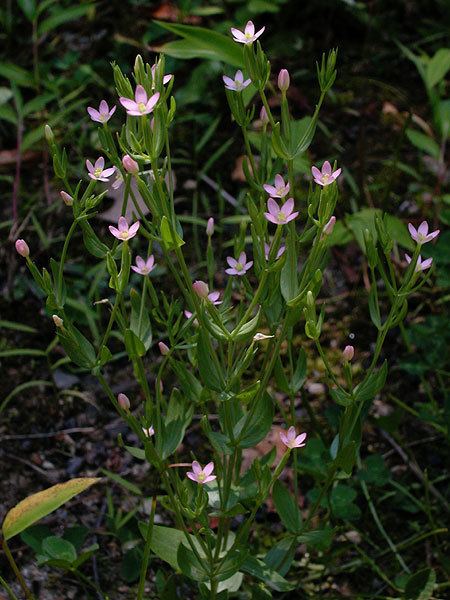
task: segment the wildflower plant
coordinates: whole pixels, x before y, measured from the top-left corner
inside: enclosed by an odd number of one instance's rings
[[[189,237],[181,226],[174,201],[170,132],[177,108],[171,92],[176,78],[165,75],[163,56],[152,67],[137,56],[132,81],[115,64],[114,79],[122,111],[102,102],[99,111],[89,109],[90,117],[101,124],[98,131],[103,156],[93,164],[87,160],[88,178],[75,185],[67,179],[67,155],[58,146],[49,127],[46,132],[56,174],[74,215],[59,260],[52,260],[50,269],[39,269],[25,240],[17,240],[16,247],[47,299],[46,308],[68,357],[79,367],[97,376],[105,395],[139,442],[132,448],[118,438],[123,451],[148,462],[159,478],[159,501],[170,514],[171,526],[154,525],[155,509],[141,527],[144,545],[137,598],[142,598],[151,551],[188,577],[203,598],[224,598],[256,578],[277,592],[292,589],[288,571],[299,543],[321,547],[331,542],[330,514],[322,510],[322,502],[338,480],[348,478],[359,459],[363,418],[386,380],[388,367],[380,358],[387,332],[405,319],[408,297],[425,282],[421,271],[431,265],[420,258],[421,245],[434,237],[423,224],[410,232],[417,245],[404,270],[392,258],[393,244],[382,217],[375,219],[376,238],[366,229],[364,238],[371,285],[367,304],[377,337],[371,359],[361,375],[354,377],[351,362],[360,349],[347,346],[342,352],[342,377],[338,376],[322,346],[321,333],[326,315],[319,303],[342,171],[326,160],[321,168],[314,166],[310,183],[298,180],[293,162],[310,147],[323,102],[336,77],[336,50],[328,53],[317,67],[319,95],[315,111],[306,124],[292,119],[286,94],[291,81],[286,69],[277,78],[282,100],[279,114],[271,109],[266,94],[272,68],[259,43],[265,27],[257,31],[250,21],[243,31],[234,28],[231,33],[242,49],[244,69],[232,79],[224,76],[227,97],[235,125],[241,129],[246,150],[243,166],[248,185],[246,205],[250,220],[242,225],[233,241],[233,250],[227,258],[214,243],[214,219],[208,218],[204,251],[226,274],[224,289],[213,291],[189,261]],[[296,413],[296,400],[307,377],[306,346],[315,348],[326,368],[329,396],[336,405],[340,419],[317,485],[319,492],[303,514],[298,503],[298,466],[307,443],[320,434],[312,423],[308,432]],[[80,228],[87,251],[102,265],[111,293],[103,307],[109,312],[100,344],[94,345],[66,312],[67,296],[64,275],[73,233]],[[285,533],[265,557],[254,556],[251,535],[257,513],[272,493]],[[122,215],[106,236],[100,237],[91,222],[106,195],[101,183],[115,172],[123,183]],[[138,390],[130,397],[113,393],[106,372],[118,343],[132,364]],[[283,452],[278,460],[275,447],[244,470],[243,453],[265,439],[278,414],[284,423],[279,438]],[[189,462],[180,462],[179,447],[197,414],[206,452],[184,445]],[[260,156],[254,156],[248,134],[258,103],[263,103]],[[156,265],[164,266],[180,297],[170,302],[161,291]],[[287,465],[293,465],[294,494],[277,481]],[[257,93],[249,103],[244,102],[242,90],[251,82]],[[388,313],[383,313],[378,296],[383,285],[389,301]],[[130,182],[133,178],[147,208],[144,215]],[[153,338],[153,329],[164,324],[166,343]],[[129,206],[135,218],[132,224],[124,217]],[[300,350],[293,340],[301,334],[303,341]],[[280,390],[289,401],[280,401]]]

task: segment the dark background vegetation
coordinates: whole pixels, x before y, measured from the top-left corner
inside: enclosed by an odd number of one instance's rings
[[[15,253],[12,242],[18,237],[26,238],[38,265],[59,253],[71,217],[60,199],[43,137],[43,125],[49,121],[59,142],[68,148],[72,179],[83,177],[85,159],[97,156],[98,139],[85,109],[103,99],[116,102],[110,63],[115,61],[129,74],[137,53],[152,62],[160,45],[173,39],[155,20],[191,23],[225,33],[252,18],[258,26],[266,25],[263,47],[272,61],[274,82],[279,68],[289,68],[292,84],[289,94],[293,114],[299,118],[312,112],[317,93],[314,62],[329,48],[339,47],[337,81],[322,110],[319,131],[302,165],[306,174],[312,160],[335,159],[345,168],[337,218],[346,225],[331,252],[331,267],[326,277],[327,321],[323,344],[338,363],[338,349],[351,342],[357,349],[356,369],[363,369],[374,335],[368,316],[365,262],[353,234],[362,209],[382,208],[405,222],[425,219],[443,231],[450,220],[448,177],[445,164],[445,137],[436,126],[430,101],[418,70],[399,45],[428,56],[449,45],[450,17],[448,1],[407,0],[355,2],[351,0],[182,2],[173,4],[140,1],[38,2],[44,8],[38,20],[29,19],[34,2],[8,0],[1,6],[0,61],[0,515],[25,495],[72,476],[96,474],[103,468],[137,482],[148,495],[153,486],[151,473],[116,447],[117,433],[128,434],[110,411],[94,379],[72,369],[54,340],[54,329],[35,287]],[[450,279],[449,234],[445,231],[432,249],[436,269],[429,283],[413,298],[405,327],[390,333],[385,351],[391,367],[386,388],[375,402],[365,432],[365,462],[351,480],[351,497],[341,498],[341,527],[331,551],[296,554],[296,572],[302,574],[296,598],[385,598],[395,594],[389,581],[401,588],[406,578],[380,529],[379,519],[412,572],[433,568],[439,583],[433,598],[448,598],[449,555],[448,540],[448,429],[450,420],[448,303]],[[244,147],[231,121],[221,80],[225,67],[220,62],[167,58],[166,72],[174,72],[178,119],[172,131],[179,209],[181,213],[224,219],[217,240],[230,240],[234,231],[225,223],[232,210],[200,176],[206,175],[242,202],[245,189],[238,163]],[[90,491],[48,519],[45,525],[58,534],[76,524],[87,527],[88,541],[101,546],[94,559],[87,561],[85,570],[111,598],[133,598],[138,534],[134,517],[121,527],[116,511],[131,511],[137,503],[130,492],[115,484],[106,498],[104,488]],[[95,338],[104,314],[91,303],[107,294],[107,287],[95,286],[95,269],[77,239],[67,271],[74,313]],[[90,598],[82,583],[36,566],[29,546],[19,540],[14,549],[39,598]],[[318,361],[311,364],[311,378],[304,389],[325,432],[336,416],[323,384],[323,365]],[[313,492],[314,469],[319,469],[323,448],[317,439],[305,450],[302,497]],[[133,374],[120,357],[109,374],[114,390],[133,392]],[[259,522],[271,523],[272,535],[256,536],[255,551],[267,550],[282,530],[268,505]],[[191,263],[202,267],[203,232],[192,228]],[[433,141],[413,144],[405,131],[414,126]],[[187,434],[190,445],[203,442],[196,428]],[[305,431],[309,425],[300,400],[298,409]],[[445,99],[449,83],[441,82],[438,93]],[[162,584],[156,559],[151,574]],[[212,134],[205,144],[203,136],[211,125]],[[170,280],[163,282],[165,292],[171,294]],[[98,220],[98,230],[106,229],[107,221]],[[6,573],[6,563],[0,558],[0,572]],[[154,587],[149,597],[159,597]],[[217,159],[204,167],[216,152]]]

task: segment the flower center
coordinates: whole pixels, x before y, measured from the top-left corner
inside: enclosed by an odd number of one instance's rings
[[[145,275],[146,275],[150,272],[149,271],[148,267],[145,266],[141,268],[141,273]]]
[[[323,174],[322,176],[322,180],[324,183],[328,182],[328,181],[330,177],[331,176],[327,174]]]
[[[241,263],[237,263],[235,268],[236,268],[237,271],[242,271],[243,269],[243,265]]]
[[[120,238],[124,240],[128,239],[129,232],[128,231],[128,230],[124,231],[121,231],[119,235]]]
[[[138,110],[142,113],[144,113],[146,109],[146,104],[142,102],[139,102],[138,105]]]
[[[284,222],[286,220],[286,216],[283,212],[279,211],[281,212],[278,212],[277,217],[278,220]]]
[[[197,475],[197,478],[199,482],[203,482],[206,478],[206,476],[203,471],[201,472]]]
[[[95,177],[100,177],[102,175],[103,169],[99,168],[95,169],[94,173]]]
[[[252,39],[253,35],[249,33],[246,33],[244,34],[246,39]]]
[[[242,89],[243,87],[243,86],[242,82],[235,80],[235,87],[237,91]]]

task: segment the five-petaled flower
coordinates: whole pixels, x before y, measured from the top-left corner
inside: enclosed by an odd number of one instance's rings
[[[93,121],[101,123],[107,123],[114,113],[116,109],[116,106],[114,106],[110,109],[108,104],[104,99],[100,103],[98,110],[92,107],[88,107],[87,111]]]
[[[267,220],[275,224],[279,225],[283,225],[291,221],[297,217],[299,213],[298,211],[294,212],[294,199],[290,198],[283,204],[281,208],[273,198],[269,198],[267,204],[268,212],[264,213]]]
[[[264,243],[264,252],[266,260],[269,260],[269,257],[271,249],[271,245],[267,243]],[[281,245],[278,250],[277,252],[276,259],[280,258],[285,251],[285,245]]]
[[[214,468],[214,462],[209,462],[203,469],[198,461],[192,461],[192,471],[187,472],[187,477],[199,484],[203,485],[216,479],[216,475],[212,475]]]
[[[265,29],[263,26],[259,31],[255,33],[255,27],[252,21],[248,21],[243,32],[235,28],[231,28],[231,32],[235,41],[239,43],[250,44],[254,42],[257,38],[261,36]]]
[[[263,187],[266,192],[272,197],[277,198],[283,198],[290,192],[290,187],[289,183],[284,181],[283,177],[279,173],[275,177],[275,185],[273,186],[269,184],[264,184]]]
[[[153,94],[149,99],[147,93],[142,85],[137,85],[135,92],[135,99],[133,100],[124,97],[120,97],[119,100],[126,110],[128,115],[135,116],[142,116],[152,112],[160,97],[160,92]]]
[[[433,260],[432,258],[427,258],[429,259],[422,260],[422,258],[419,254],[415,268],[415,272],[417,273],[425,270],[431,267]],[[405,253],[405,258],[408,264],[410,264],[412,259],[409,255]]]
[[[155,267],[154,255],[150,255],[146,260],[139,256],[136,257],[136,265],[131,266],[132,270],[141,275],[145,276],[149,274]]]
[[[94,180],[105,182],[109,182],[109,177],[116,171],[116,167],[111,167],[107,169],[104,168],[105,165],[105,161],[103,157],[99,157],[96,161],[94,165],[88,160],[86,160],[86,165],[88,172],[89,177]]]
[[[134,237],[139,229],[140,223],[139,221],[136,222],[130,226],[129,226],[127,221],[125,217],[121,216],[118,221],[118,228],[113,226],[109,226],[110,233],[121,241],[125,241],[130,239]]]
[[[306,440],[307,435],[306,433],[302,433],[298,435],[297,434],[295,427],[291,426],[287,431],[288,432],[282,431],[280,433],[280,440],[287,448],[291,449],[303,447],[306,445],[305,438]]]
[[[324,187],[334,182],[341,173],[342,168],[332,171],[331,165],[329,161],[325,161],[322,167],[321,171],[314,165],[311,170],[314,180],[317,184]]]
[[[440,230],[436,230],[428,234],[429,228],[427,221],[423,221],[417,229],[410,223],[408,224],[408,228],[412,239],[421,245],[430,241],[431,241],[439,235]]]
[[[242,71],[238,70],[235,75],[234,80],[227,76],[223,75],[223,79],[226,88],[232,91],[241,91],[247,87],[251,82],[250,78],[244,81],[244,77]]]
[[[238,261],[232,257],[227,257],[227,262],[230,268],[226,269],[226,273],[230,275],[234,275],[241,276],[245,275],[248,270],[252,267],[253,261],[247,261],[246,253],[241,251]]]

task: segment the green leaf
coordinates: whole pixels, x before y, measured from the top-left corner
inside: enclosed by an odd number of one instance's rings
[[[352,441],[342,448],[339,449],[335,462],[336,466],[340,468],[348,474],[351,474],[354,465],[356,461],[356,442]]]
[[[163,216],[161,222],[160,229],[162,240],[167,250],[172,250],[181,247],[185,243],[175,230],[172,234],[171,228],[169,222],[165,216]]]
[[[222,373],[217,361],[213,355],[213,350],[211,344],[211,340],[208,333],[201,327],[198,332],[197,343],[197,355],[199,372],[205,386],[210,389],[220,392],[224,390],[225,385]]]
[[[182,541],[186,539],[183,532],[174,528],[156,525],[153,525],[150,547],[153,552],[160,558],[171,566],[176,571],[180,570],[177,557],[178,549]],[[139,528],[142,535],[146,540],[147,525],[146,523],[140,522]],[[190,534],[191,541],[196,544],[195,538]]]
[[[289,582],[277,572],[269,567],[265,562],[253,556],[247,556],[243,564],[239,569],[264,582],[267,586],[276,591],[283,592],[292,590],[296,586]]]
[[[36,5],[35,0],[17,0],[17,2],[27,19],[31,22],[33,21],[36,11]]]
[[[131,329],[126,329],[124,336],[124,341],[127,353],[131,359],[136,359],[136,358],[144,356],[146,352],[146,348],[142,342]]]
[[[152,341],[152,330],[149,316],[150,312],[149,308],[144,304],[144,310],[141,311],[141,306],[142,298],[138,292],[133,288],[130,293],[131,307],[130,328],[136,336],[142,343],[146,351],[150,348]]]
[[[332,490],[330,498],[330,504],[334,515],[338,518],[352,520],[360,518],[361,513],[358,507],[353,502],[357,495],[356,491],[354,489],[344,485],[339,484]]]
[[[90,531],[87,527],[80,525],[75,525],[71,527],[64,531],[63,538],[68,541],[74,546],[77,551],[80,550],[87,536],[89,535]]]
[[[45,554],[51,558],[59,560],[64,560],[70,563],[74,562],[77,557],[77,553],[75,547],[68,541],[60,537],[55,536],[51,536],[44,539],[42,543],[42,549]]]
[[[171,455],[176,450],[183,440],[186,429],[189,425],[193,416],[194,408],[193,404],[188,405],[185,398],[176,387],[174,388],[170,398],[166,417],[163,423],[162,446],[162,458],[164,459]]]
[[[306,380],[307,372],[307,358],[306,353],[303,348],[300,348],[294,373],[293,374],[290,385],[291,390],[296,394],[301,388]]]
[[[272,569],[277,572],[283,577],[289,570],[296,553],[297,548],[297,544],[292,542],[296,538],[286,537],[278,542],[269,550],[264,559],[264,562]]]
[[[426,80],[427,84],[430,88],[433,87],[443,80],[450,69],[450,48],[440,48],[430,60],[426,67]]]
[[[301,512],[294,498],[283,484],[278,479],[273,486],[272,496],[278,515],[286,528],[293,533],[297,533],[301,530],[302,522]]]
[[[298,292],[297,268],[298,256],[296,245],[296,239],[295,230],[290,229],[287,237],[286,250],[286,260],[282,270],[280,283],[282,295],[286,302],[295,298]]]
[[[34,79],[32,74],[24,69],[12,63],[0,62],[0,77],[6,78],[8,80],[15,83],[19,86],[26,87],[34,87]]]
[[[159,51],[173,56],[175,51],[177,58],[203,58],[221,61],[241,69],[244,65],[242,49],[240,45],[235,43],[231,38],[210,29],[187,25],[154,21],[159,26],[185,39],[183,43],[179,41],[163,45]]]
[[[63,24],[80,18],[86,15],[95,4],[79,4],[71,7],[57,7],[57,9],[53,15],[41,21],[38,27],[38,35],[41,36],[55,29]]]
[[[89,223],[85,219],[78,222],[83,232],[83,238],[84,244],[89,253],[98,258],[104,259],[109,249],[98,237]]]
[[[208,571],[204,568],[209,564],[205,561],[203,562],[199,561],[192,551],[193,550],[187,548],[182,542],[178,547],[177,557],[177,561],[183,574],[194,581],[206,583],[210,579]]]
[[[332,540],[334,532],[333,528],[327,527],[322,528],[324,529],[318,529],[299,535],[297,539],[299,542],[306,543],[307,546],[323,552],[327,551],[331,545]]]
[[[101,480],[100,478],[75,478],[64,483],[53,486],[30,496],[20,502],[8,512],[3,522],[2,531],[5,540],[8,540],[21,532],[42,518],[46,516],[58,508],[73,497],[86,490],[87,488]]]
[[[387,362],[386,360],[378,371],[374,371],[355,388],[354,393],[355,400],[361,402],[372,400],[375,396],[384,386],[387,376]]]
[[[102,468],[101,472],[112,481],[119,484],[125,489],[138,496],[142,496],[142,492],[140,488],[134,484],[117,474]]]
[[[436,582],[436,575],[434,570],[426,568],[413,574],[409,577],[405,587],[404,600],[429,600],[433,594],[434,587]]]
[[[36,554],[42,554],[42,543],[44,539],[52,535],[50,528],[44,525],[36,525],[30,527],[23,531],[20,535],[21,540],[33,549]]]
[[[359,471],[357,475],[360,480],[379,486],[385,485],[390,479],[390,471],[386,466],[383,457],[379,453],[366,458],[364,462],[364,468]]]
[[[233,430],[234,438],[240,438],[239,447],[244,448],[248,448],[254,446],[258,443],[266,436],[272,425],[274,412],[273,402],[271,396],[266,392],[261,395],[252,417],[247,426],[247,413],[238,421]],[[242,432],[244,426],[246,426],[244,431]]]
[[[438,159],[440,155],[440,149],[438,143],[432,138],[422,133],[410,128],[406,128],[406,135],[410,142],[416,147],[420,150],[434,158]]]

